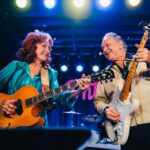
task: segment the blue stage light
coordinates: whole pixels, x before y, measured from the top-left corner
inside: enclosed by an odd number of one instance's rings
[[[82,72],[83,70],[83,66],[81,65],[77,65],[76,68],[77,72]]]
[[[93,72],[98,72],[99,70],[99,66],[95,65],[92,67]]]
[[[56,3],[56,0],[44,0],[44,4],[47,8],[51,8],[55,7]]]
[[[100,6],[100,7],[104,7],[105,8],[110,6],[112,2],[112,0],[100,0],[98,1]]]
[[[62,65],[60,68],[62,72],[67,72],[68,68],[66,65]]]

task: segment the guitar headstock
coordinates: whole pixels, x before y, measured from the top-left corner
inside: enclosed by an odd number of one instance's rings
[[[92,82],[96,82],[101,81],[99,82],[105,81],[106,82],[110,81],[110,83],[113,79],[114,78],[115,78],[114,72],[110,69],[106,69],[102,70],[102,71],[91,75],[91,80]]]
[[[142,30],[145,30],[150,31],[150,22],[146,21],[141,21],[139,24],[140,27],[144,29]]]
[[[150,23],[149,23],[146,21],[141,21],[139,24],[139,26],[143,28],[144,32],[143,36],[140,43],[139,48],[144,48],[148,39],[149,39],[149,38],[150,24]]]

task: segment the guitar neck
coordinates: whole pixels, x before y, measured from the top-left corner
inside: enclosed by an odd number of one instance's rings
[[[64,85],[63,85],[59,87],[43,93],[36,96],[32,97],[28,99],[26,99],[26,106],[29,107],[30,107],[36,104],[46,100],[59,94],[72,89],[73,88],[77,87],[78,85],[76,81],[74,81],[68,84]]]
[[[122,92],[121,90],[120,100],[124,101],[127,100],[130,90],[133,77],[134,77],[138,63],[139,62],[137,62],[134,60],[133,59],[131,67],[129,71],[123,87]],[[139,48],[144,48],[148,39],[148,31],[147,30],[145,31],[140,43]]]
[[[77,81],[75,79],[74,81],[68,84],[65,84],[57,88],[53,89],[52,89],[49,91],[45,92],[33,97],[26,99],[25,104],[26,102],[26,107],[30,107],[37,104],[38,103],[39,103],[55,96],[59,94],[72,89],[73,88],[77,87],[78,85]],[[103,81],[104,79],[105,81],[109,80],[111,81],[113,77],[114,79],[114,74],[112,70],[107,69],[107,70],[102,71],[98,73],[92,74],[90,75],[91,79],[91,82]]]
[[[127,77],[124,84],[122,91],[121,90],[120,100],[124,101],[127,100],[129,92],[130,92],[130,89],[133,77],[134,77],[135,73],[138,63],[138,61],[137,63],[134,59],[132,62],[132,64],[130,70],[128,73]]]

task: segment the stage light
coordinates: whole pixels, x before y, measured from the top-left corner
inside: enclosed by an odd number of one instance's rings
[[[65,55],[62,55],[59,61],[60,66],[60,70],[63,72],[67,72],[68,71],[69,63],[69,56]]]
[[[93,72],[98,72],[99,70],[99,66],[98,65],[94,65],[92,68]]]
[[[73,0],[73,4],[77,7],[83,7],[85,3],[85,0]]]
[[[81,65],[77,65],[76,68],[77,73],[78,72],[82,72],[83,70],[83,66]]]
[[[28,3],[28,1],[26,0],[16,0],[16,3],[17,7],[22,8],[26,8]]]
[[[134,7],[138,6],[141,2],[141,0],[129,0],[127,1],[128,5],[131,5],[129,6]]]
[[[89,60],[90,62],[89,63],[91,68],[93,72],[98,72],[100,69],[100,63],[99,65],[100,61],[100,56],[96,53],[94,53],[92,57],[91,56]]]
[[[44,0],[44,5],[48,8],[53,8],[56,4],[56,0]]]
[[[103,54],[103,52],[99,52],[99,56],[102,56]]]
[[[92,5],[90,4],[92,3],[91,0],[64,0],[64,10],[65,14],[71,18],[78,19],[82,19],[87,18],[90,14],[92,9],[91,8]]]
[[[98,1],[100,6],[103,7],[109,7],[111,4],[112,0],[100,0]]]
[[[61,68],[60,68],[62,72],[67,72],[68,68],[67,65],[62,65]]]
[[[84,68],[84,59],[83,55],[79,54],[76,58],[74,63],[75,65],[74,66],[76,71],[78,72],[82,72]]]

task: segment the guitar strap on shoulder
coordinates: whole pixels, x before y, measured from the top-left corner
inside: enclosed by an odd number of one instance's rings
[[[42,90],[43,92],[50,91],[50,86],[49,77],[48,70],[42,67],[41,70],[41,78],[42,86]]]
[[[41,76],[42,90],[44,92],[50,91],[50,85],[49,76],[48,69],[46,69],[42,67],[41,70]],[[46,107],[46,111],[49,111],[53,108],[57,106],[57,103],[56,102],[51,104],[48,103],[48,98],[45,102],[45,103],[42,104]]]
[[[45,92],[50,91],[50,86],[49,77],[48,70],[42,67],[41,70],[41,78],[42,88],[42,92]],[[42,103],[46,108],[47,111],[49,108],[48,99],[44,102],[46,103]]]

